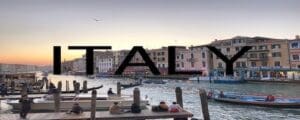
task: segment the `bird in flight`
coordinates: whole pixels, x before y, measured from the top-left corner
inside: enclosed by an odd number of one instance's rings
[[[103,20],[97,19],[94,18],[95,21],[98,22]]]

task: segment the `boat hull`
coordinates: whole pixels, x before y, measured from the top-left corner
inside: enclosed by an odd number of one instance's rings
[[[239,99],[223,98],[214,98],[215,101],[228,103],[240,105],[250,105],[257,106],[266,107],[283,108],[300,108],[300,102],[295,103],[295,102],[290,103],[284,102],[286,103],[282,102],[273,102],[257,101],[244,101]]]
[[[97,100],[96,103],[96,109],[99,110],[108,110],[111,105],[113,105],[114,102],[118,102],[121,107],[121,108],[130,109],[131,106],[133,102],[133,100]],[[61,101],[60,104],[60,110],[63,111],[67,111],[71,109],[74,103],[79,103],[79,104],[83,109],[83,110],[87,111],[91,109],[91,100],[80,100],[78,101]],[[31,104],[31,111],[33,112],[50,111],[54,111],[55,108],[53,107],[55,106],[54,101],[42,101],[44,102],[40,102]],[[7,104],[11,105],[13,107],[13,111],[16,112],[17,112],[20,110],[21,104],[19,104],[19,102],[14,101],[16,102],[8,102]],[[142,100],[140,104],[143,109],[148,105],[148,101]]]

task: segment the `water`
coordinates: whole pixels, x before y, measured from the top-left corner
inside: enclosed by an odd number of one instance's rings
[[[167,84],[160,85],[154,84],[145,84],[138,87],[141,92],[141,96],[144,97],[147,95],[151,105],[157,105],[161,100],[165,101],[170,104],[171,102],[176,100],[175,95],[175,87],[181,87],[183,92],[183,99],[184,109],[185,109],[193,113],[195,118],[202,118],[200,103],[200,98],[198,94],[198,89],[203,88],[207,90],[214,88],[220,90],[232,92],[238,92],[248,94],[255,94],[259,95],[261,94],[265,95],[270,94],[277,96],[300,97],[300,91],[299,84],[289,84],[267,83],[262,83],[233,84],[211,84],[207,82],[200,82],[200,83],[188,81],[174,80],[168,80]],[[209,109],[210,115],[212,120],[241,120],[267,120],[265,119],[274,120],[300,120],[300,109],[288,109],[270,108],[251,106],[235,105],[215,102],[213,101],[209,101]],[[56,76],[50,75],[49,77],[53,83],[57,83],[57,81],[62,81],[63,90],[65,85],[65,80],[69,80],[70,84],[70,89],[73,89],[71,84],[72,80],[76,80],[82,84],[83,80],[88,80],[88,87],[95,87],[100,85],[104,85],[104,87],[98,90],[98,94],[106,94],[107,90],[112,87],[116,93],[116,85],[119,80],[122,83],[127,82],[130,80],[122,79],[107,78],[95,79],[89,79],[85,77],[77,76]],[[122,94],[129,95],[133,95],[133,87],[128,89],[122,90]],[[2,103],[2,109],[8,109],[10,107]]]

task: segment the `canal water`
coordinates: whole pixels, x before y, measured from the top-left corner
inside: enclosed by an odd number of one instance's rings
[[[183,92],[183,105],[185,109],[193,113],[195,118],[202,118],[200,103],[200,98],[198,93],[198,89],[202,88],[207,90],[214,89],[220,90],[228,92],[236,92],[246,94],[262,95],[266,95],[271,94],[275,96],[292,97],[296,97],[300,98],[300,85],[298,84],[265,83],[256,83],[234,84],[211,84],[208,82],[196,82],[180,80],[164,80],[168,82],[165,84],[145,84],[138,87],[141,92],[141,96],[145,98],[147,95],[149,101],[151,105],[157,105],[161,101],[165,101],[169,104],[176,100],[175,95],[175,87],[181,87]],[[252,106],[236,105],[223,103],[219,103],[214,101],[209,101],[209,110],[210,116],[212,120],[300,120],[300,109],[289,109],[269,108]],[[57,83],[58,81],[62,81],[64,91],[66,89],[64,88],[66,79],[70,81],[70,89],[73,89],[71,84],[73,80],[75,80],[82,83],[84,80],[88,80],[88,87],[95,87],[101,85],[105,86],[98,90],[98,94],[106,94],[107,90],[111,87],[116,93],[116,86],[117,82],[126,83],[130,82],[130,79],[102,78],[90,79],[86,77],[78,76],[62,76],[64,75],[57,76],[53,75],[49,75],[49,79],[54,83]],[[122,94],[129,95],[133,95],[133,87],[128,89],[122,90]],[[2,103],[2,112],[11,107]]]

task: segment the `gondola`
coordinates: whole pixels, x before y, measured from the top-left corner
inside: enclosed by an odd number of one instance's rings
[[[121,87],[124,88],[124,89],[133,87],[143,85],[139,83],[131,84],[133,83],[129,84],[121,84]]]
[[[267,101],[265,100],[266,96],[261,96],[243,95],[224,95],[224,97],[220,97],[218,96],[213,98],[215,101],[220,102],[236,104],[241,105],[249,105],[265,107],[283,108],[300,108],[300,98],[275,98],[275,100],[273,101]]]

